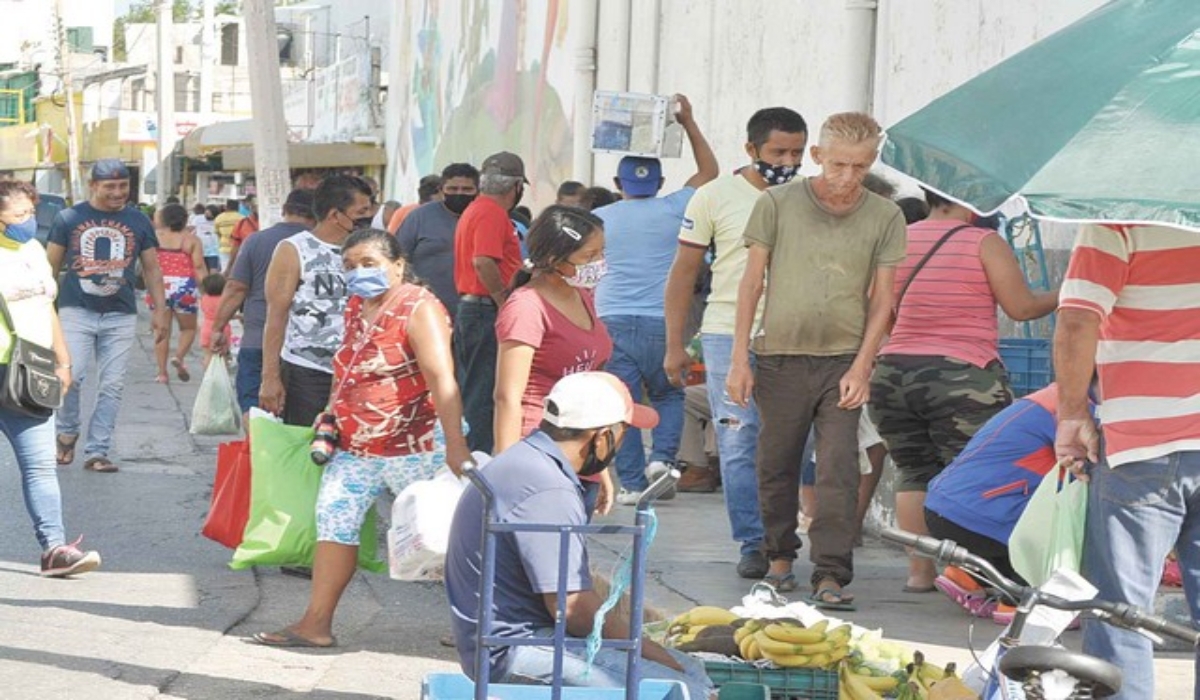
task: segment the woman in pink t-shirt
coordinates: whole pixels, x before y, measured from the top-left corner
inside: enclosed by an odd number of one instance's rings
[[[605,327],[595,312],[593,290],[605,271],[603,221],[590,213],[571,207],[551,206],[534,221],[526,239],[531,260],[515,275],[510,296],[497,314],[496,329],[499,351],[495,397],[495,450],[498,454],[538,428],[542,418],[544,398],[558,379],[573,373],[601,369],[611,356],[613,346]],[[589,501],[595,496],[597,512],[607,513],[613,502],[613,480],[606,469],[598,478],[599,492],[589,486]]]

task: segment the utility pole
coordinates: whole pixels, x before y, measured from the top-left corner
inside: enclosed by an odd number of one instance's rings
[[[215,26],[215,0],[201,0],[202,4],[201,21],[201,63],[199,81],[199,103],[198,110],[207,122],[207,117],[211,114],[213,105]]]
[[[266,228],[281,220],[283,203],[291,186],[288,155],[287,130],[283,106],[280,69],[274,12],[274,2],[270,0],[244,0],[243,7],[249,64],[252,68],[249,73],[253,114],[253,134],[257,200],[259,211],[260,228]]]
[[[68,194],[72,204],[82,200],[82,189],[79,177],[80,168],[77,138],[77,117],[70,64],[67,34],[63,18],[62,0],[55,0],[55,27],[57,42],[57,57],[61,84],[66,102],[68,167],[67,172]]]
[[[175,109],[174,55],[173,24],[173,0],[158,0],[158,20],[157,24],[158,52],[156,87],[158,122],[157,144],[159,161],[156,180],[156,201],[160,207],[164,204],[171,191],[173,184],[173,153],[176,142]]]

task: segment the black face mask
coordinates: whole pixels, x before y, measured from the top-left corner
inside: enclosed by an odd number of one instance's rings
[[[589,453],[585,458],[581,469],[579,473],[580,477],[587,477],[594,476],[601,473],[614,461],[616,454],[615,439],[612,431],[608,430],[604,434],[607,444],[607,456],[602,460],[598,456],[594,438],[591,444]]]
[[[477,195],[473,194],[446,194],[443,198],[443,204],[448,210],[457,215],[461,215],[465,210],[469,204],[475,200]]]
[[[367,229],[370,228],[373,222],[373,217],[362,217],[360,218],[353,219],[353,230]]]

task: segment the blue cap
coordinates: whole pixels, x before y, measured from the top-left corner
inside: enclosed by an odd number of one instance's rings
[[[624,194],[635,197],[643,197],[656,195],[661,186],[662,173],[660,160],[653,158],[627,156],[621,159],[618,169],[618,179]]]
[[[118,159],[111,158],[96,161],[93,165],[91,171],[91,181],[117,180],[127,180],[131,177],[128,169],[124,163]]]

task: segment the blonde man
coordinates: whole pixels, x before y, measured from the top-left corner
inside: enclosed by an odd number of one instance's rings
[[[842,590],[853,578],[853,541],[856,531],[856,498],[859,482],[857,432],[861,408],[869,398],[869,380],[874,357],[885,334],[892,306],[895,269],[905,258],[906,241],[904,216],[896,205],[861,186],[877,156],[882,130],[869,115],[843,112],[826,120],[811,154],[822,173],[765,191],[757,200],[743,235],[749,256],[738,290],[733,353],[725,386],[732,401],[744,406],[753,398],[759,408],[760,428],[756,463],[764,533],[763,550],[770,563],[766,581],[784,592],[798,588],[792,566],[801,544],[796,532],[801,459],[810,428],[815,428],[817,455],[816,493],[820,506],[810,527],[812,604],[826,609],[852,610],[852,597]],[[753,329],[756,308],[766,289],[762,321]]]

